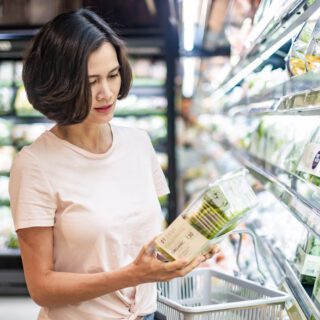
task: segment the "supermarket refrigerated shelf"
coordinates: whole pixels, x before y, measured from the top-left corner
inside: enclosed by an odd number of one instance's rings
[[[8,200],[0,200],[0,207],[5,206],[10,206],[10,201]]]
[[[310,72],[304,74],[293,77],[284,82],[264,91],[264,93],[256,95],[249,97],[243,97],[238,101],[230,103],[225,105],[223,112],[227,113],[234,108],[238,108],[242,107],[243,111],[247,114],[250,114],[250,106],[268,102],[275,102],[285,97],[287,98],[293,96],[295,96],[301,93],[319,91],[320,87],[320,79],[318,74]]]
[[[320,190],[319,188],[284,170],[268,163],[232,146],[229,142],[223,140],[222,144],[226,149],[231,151],[233,155],[242,165],[246,167],[255,178],[268,190],[273,193],[280,202],[287,207],[297,220],[301,222],[304,226],[318,237],[320,237]]]
[[[283,101],[278,102],[274,101],[266,101],[262,107],[261,103],[254,103],[244,108],[242,107],[234,107],[227,112],[223,115],[232,116],[260,117],[267,115],[272,115],[277,116],[284,115],[315,116],[320,116],[320,104],[317,106],[295,107],[289,108],[287,109],[281,108],[281,104],[285,102]]]
[[[294,299],[298,304],[302,311],[304,316],[308,319],[320,319],[320,313],[308,293],[302,285],[294,271],[293,264],[288,261],[280,248],[275,247],[275,244],[273,243],[264,235],[259,234],[259,229],[254,224],[250,226],[251,230],[256,233],[259,244],[259,247],[261,255],[264,260],[265,264],[269,269],[273,265],[279,272],[276,276],[274,272],[269,272],[274,278],[275,283],[277,283],[279,287],[283,287],[292,295]],[[290,304],[286,305],[289,309]]]
[[[213,99],[218,100],[222,97],[265,61],[293,37],[297,34],[301,26],[316,10],[320,8],[320,1],[315,1],[314,3],[305,9],[299,8],[296,11],[288,20],[279,24],[273,28],[273,32],[265,35],[265,37],[259,37],[259,42],[256,42],[253,47],[244,58],[242,58],[226,79],[217,90],[213,93]],[[259,48],[258,51],[254,49]]]
[[[121,110],[117,109],[115,113],[115,117],[127,117],[132,116],[137,117],[141,117],[160,116],[166,116],[166,110],[141,110],[143,111],[135,110]]]
[[[20,249],[13,249],[8,248],[4,249],[0,249],[0,257],[5,257],[3,256],[10,257],[16,257],[20,256]]]
[[[165,44],[163,34],[159,34],[156,30],[151,29],[147,30],[143,30],[143,34],[138,34],[136,29],[132,30],[126,29],[124,33],[120,35],[125,39],[126,45],[128,49],[128,54],[132,57],[151,57],[160,59],[164,59],[166,55]]]
[[[21,124],[38,123],[52,123],[54,122],[48,119],[43,116],[30,116],[12,115],[8,115],[6,116],[1,116],[1,119],[9,120],[13,122],[15,124]]]
[[[159,96],[164,97],[166,96],[165,87],[163,86],[150,86],[144,85],[146,86],[133,86],[130,91],[130,94],[140,96],[146,97]]]

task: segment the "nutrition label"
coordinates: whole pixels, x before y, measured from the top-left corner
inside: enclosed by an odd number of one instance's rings
[[[201,253],[205,249],[209,242],[207,238],[206,238],[194,228],[181,216],[179,216],[161,235],[156,241],[156,243],[159,247],[163,249],[169,254],[176,259],[183,258],[189,260],[191,260]]]

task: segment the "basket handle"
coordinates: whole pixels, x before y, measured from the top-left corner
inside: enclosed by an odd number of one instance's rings
[[[255,259],[258,271],[261,276],[258,280],[262,286],[265,282],[266,277],[265,275],[261,269],[261,265],[259,260],[258,251],[258,243],[256,235],[250,230],[248,229],[237,229],[228,232],[216,238],[211,241],[212,243],[216,243],[221,241],[228,237],[232,234],[239,234],[240,238],[239,243],[237,250],[237,254],[236,259],[237,265],[241,273],[241,268],[239,260],[243,235],[244,234],[248,234],[251,238],[253,243],[254,249]]]

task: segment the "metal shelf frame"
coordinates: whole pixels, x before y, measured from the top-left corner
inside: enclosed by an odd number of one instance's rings
[[[234,103],[225,105],[222,112],[224,114],[232,116],[237,115],[253,116],[270,115],[320,115],[320,101],[312,101],[315,99],[309,96],[316,94],[320,94],[320,80],[318,75],[314,73],[307,73],[303,75],[294,77],[283,83],[267,90],[262,94],[251,97],[245,97]]]
[[[315,1],[312,5],[302,8],[298,8],[294,14],[286,21],[278,25],[273,33],[267,35],[258,42],[254,44],[254,48],[259,48],[256,50],[252,50],[243,58],[240,61],[217,90],[213,94],[213,99],[218,100],[231,90],[235,86],[258,67],[293,37],[297,34],[301,26],[314,12],[320,8],[320,1]]]
[[[317,202],[316,198],[318,195],[320,200],[320,189],[317,187],[282,169],[270,164],[234,147],[227,141],[223,141],[222,144],[225,149],[230,150],[235,159],[248,169],[252,175],[286,207],[300,223],[301,223],[311,232],[315,235],[320,238],[320,202]]]
[[[121,110],[117,110],[115,113],[115,117],[130,117],[132,116],[141,118],[144,117],[162,116],[166,116],[166,110],[161,110],[154,109],[156,110],[146,110],[141,112],[132,110],[127,110],[123,111]]]
[[[300,191],[299,183],[303,185],[303,189],[311,190],[320,192],[320,189],[301,180],[297,177],[260,159],[259,159],[232,145],[229,141],[220,139],[219,142],[226,151],[230,151],[233,157],[242,165],[247,168],[252,176],[262,185],[264,189],[270,191],[291,213],[304,227],[317,236],[320,237],[320,228],[319,230],[308,223],[308,218],[316,219],[319,226],[320,224],[320,201],[317,208]],[[278,287],[286,290],[293,298],[293,304],[297,306],[300,313],[301,319],[316,320],[320,320],[320,312],[317,308],[306,290],[300,282],[297,275],[294,270],[294,266],[292,262],[288,261],[281,248],[279,248],[275,239],[270,238],[270,234],[265,234],[258,220],[249,221],[246,223],[246,227],[254,233],[258,241],[258,249],[266,267],[274,282]],[[257,185],[257,188],[261,191],[261,186]]]
[[[294,270],[293,264],[289,262],[283,254],[280,248],[275,247],[275,244],[269,239],[265,235],[259,234],[259,229],[253,224],[249,226],[250,230],[255,233],[258,240],[259,250],[264,261],[274,281],[279,287],[283,287],[287,288],[301,309],[306,319],[320,319],[320,312],[317,308],[304,288],[301,284]]]
[[[165,87],[163,86],[133,86],[130,91],[130,95],[133,94],[133,95],[142,96],[146,96],[150,97],[155,96],[165,96]]]

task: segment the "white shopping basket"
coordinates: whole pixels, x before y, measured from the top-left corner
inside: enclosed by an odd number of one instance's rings
[[[206,268],[199,268],[182,278],[177,278],[167,282],[160,282],[157,284],[159,293],[158,298],[158,311],[161,319],[172,320],[277,320],[284,319],[284,312],[285,302],[291,298],[282,292],[265,288],[252,282],[240,279]]]

